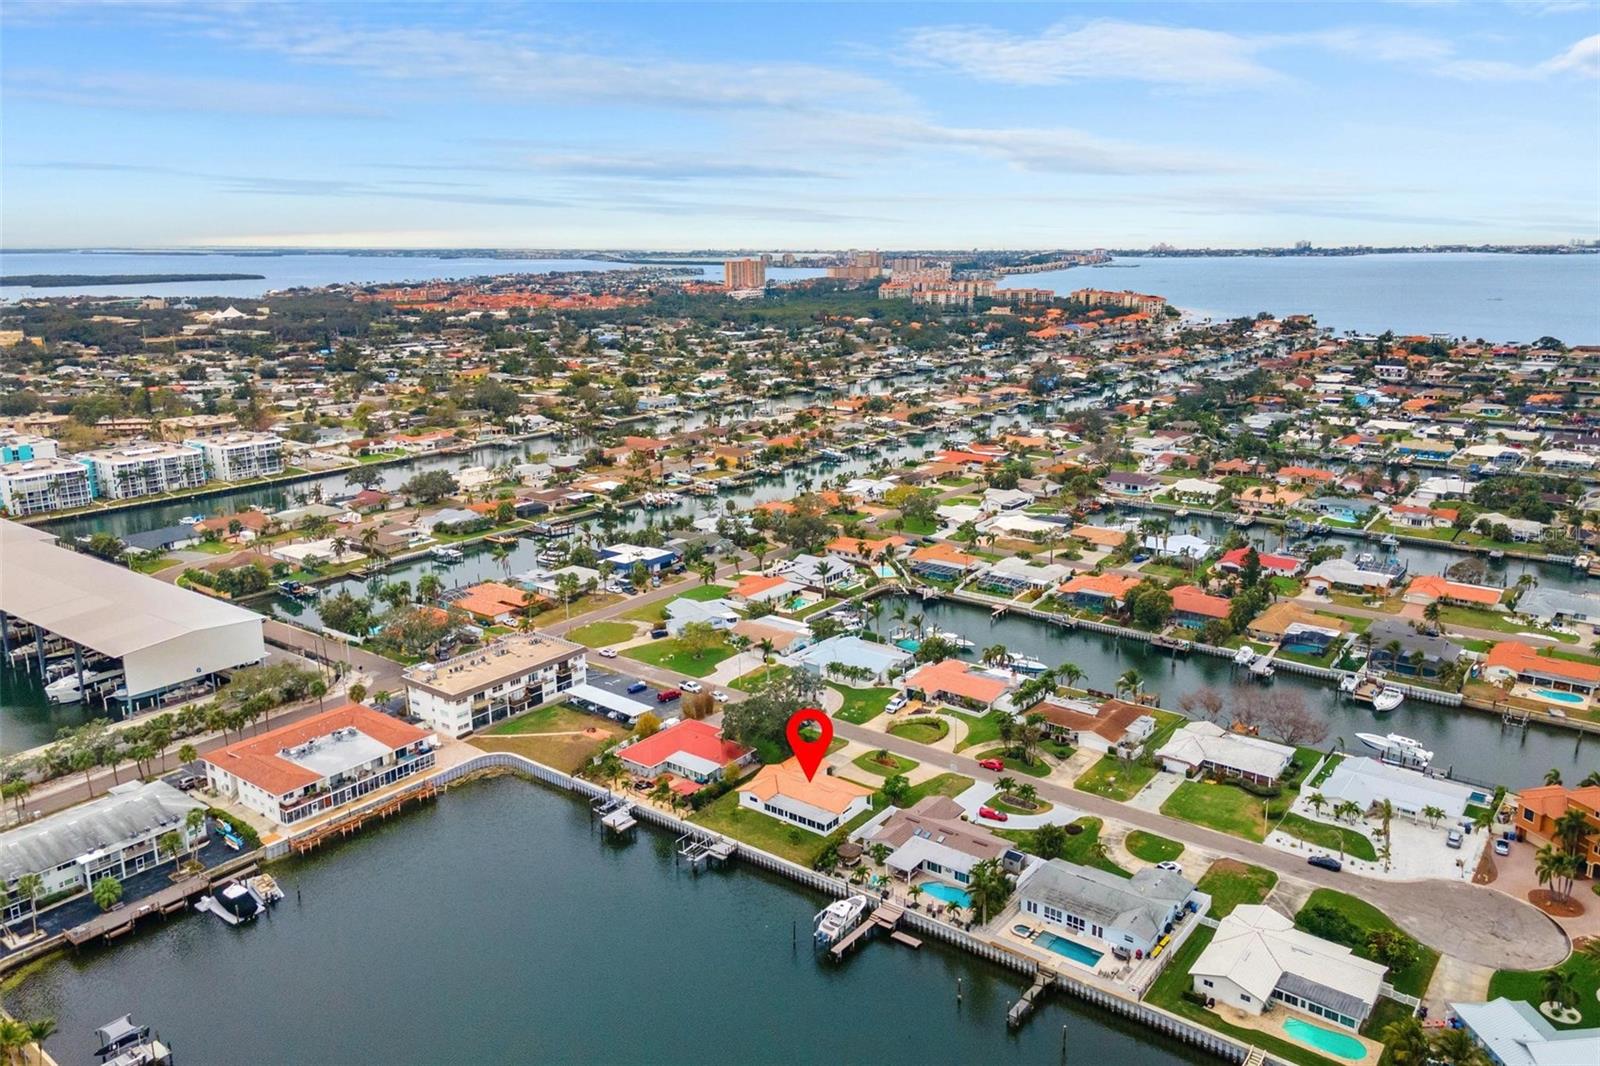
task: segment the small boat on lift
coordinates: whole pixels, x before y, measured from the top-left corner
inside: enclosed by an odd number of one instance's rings
[[[814,917],[814,943],[820,947],[826,947],[841,939],[859,925],[866,912],[869,901],[863,894],[832,902]]]
[[[1418,770],[1426,769],[1431,763],[1433,752],[1424,748],[1418,740],[1395,733],[1383,735],[1356,732],[1355,737],[1368,747],[1376,751],[1381,762]]]
[[[1254,648],[1246,645],[1239,648],[1232,660],[1235,665],[1244,666],[1249,666],[1255,659],[1257,654]]]
[[[1276,672],[1270,656],[1263,656],[1254,660],[1249,666],[1250,672],[1256,679],[1265,681],[1272,678]]]
[[[465,557],[464,553],[459,549],[447,546],[438,546],[433,548],[430,554],[436,560],[447,563],[458,563],[463,561]]]
[[[84,671],[81,680],[83,684],[80,688],[80,675],[75,671],[70,671],[45,685],[45,694],[52,702],[65,704],[79,702],[84,698],[84,689],[93,690],[103,682],[119,679],[125,674],[121,665],[107,663]]]
[[[126,1015],[96,1029],[95,1036],[98,1046],[95,1056],[105,1066],[169,1066],[172,1061],[171,1049],[163,1043],[158,1036],[152,1037],[150,1027],[133,1022],[130,1015]]]

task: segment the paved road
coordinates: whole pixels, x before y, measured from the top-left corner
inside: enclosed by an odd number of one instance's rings
[[[1557,964],[1569,955],[1570,943],[1555,923],[1532,906],[1493,889],[1445,880],[1385,881],[1329,872],[1307,865],[1302,857],[1061,785],[1036,780],[1039,795],[1057,805],[1121,823],[1274,870],[1278,875],[1353,894],[1373,904],[1417,938],[1467,963],[1496,968],[1543,969]],[[880,748],[991,783],[998,776],[982,769],[972,757],[942,751],[835,719],[835,736]],[[685,676],[621,657],[603,662],[606,668],[659,683],[678,684]],[[743,692],[729,690],[733,701],[745,699]]]

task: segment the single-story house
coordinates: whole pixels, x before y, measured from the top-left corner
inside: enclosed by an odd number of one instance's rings
[[[1205,503],[1213,503],[1228,491],[1226,487],[1217,482],[1196,478],[1186,478],[1178,481],[1171,487],[1170,494],[1176,498],[1190,502]]]
[[[1303,502],[1301,506],[1307,510],[1344,523],[1358,523],[1366,520],[1379,505],[1373,500],[1339,497],[1320,497]]]
[[[972,868],[980,862],[993,860],[1016,869],[1023,869],[1029,860],[1009,841],[963,819],[964,809],[952,798],[934,795],[925,797],[906,810],[891,807],[861,828],[854,838],[866,847],[881,843],[893,849],[883,865],[909,883],[920,873],[955,886],[968,885]]]
[[[927,700],[945,702],[960,706],[981,709],[992,708],[1010,689],[1012,682],[1005,677],[985,671],[961,660],[952,658],[924,665],[907,675],[904,684],[908,691],[921,692]]]
[[[1306,565],[1306,561],[1289,555],[1264,553],[1257,551],[1262,573],[1267,575],[1292,577],[1298,574]],[[1242,571],[1250,547],[1239,547],[1224,553],[1217,564],[1219,569],[1231,572]]]
[[[1570,692],[1592,698],[1600,684],[1600,666],[1539,655],[1533,647],[1522,642],[1509,640],[1496,643],[1483,660],[1483,676],[1493,684],[1513,677],[1519,682],[1564,692]]]
[[[1390,800],[1396,811],[1414,819],[1422,818],[1425,808],[1434,807],[1444,811],[1444,820],[1453,821],[1463,816],[1467,807],[1483,799],[1473,788],[1414,770],[1388,764],[1374,758],[1348,757],[1340,762],[1317,789],[1332,805],[1342,801],[1354,802],[1362,811],[1367,811],[1383,800]]]
[[[1172,619],[1181,625],[1199,628],[1211,621],[1227,620],[1230,610],[1230,600],[1224,597],[1209,594],[1199,587],[1192,585],[1181,585],[1170,590],[1173,606]]]
[[[912,654],[894,645],[872,642],[846,634],[840,634],[815,643],[785,657],[787,664],[796,669],[805,669],[824,677],[837,677],[842,680],[848,680],[845,676],[831,672],[831,668],[842,666],[868,671],[873,682],[884,683],[897,676],[914,660]]]
[[[742,577],[728,593],[728,601],[747,607],[759,603],[783,604],[804,592],[804,587],[781,575],[766,575],[756,574]]]
[[[921,576],[948,581],[958,581],[967,574],[984,566],[983,560],[975,556],[966,554],[947,542],[938,542],[914,549],[908,557],[911,571]]]
[[[1246,632],[1254,640],[1270,643],[1284,639],[1292,632],[1308,629],[1319,629],[1331,634],[1330,641],[1347,631],[1347,624],[1338,618],[1319,614],[1290,600],[1274,603],[1249,623]]]
[[[491,581],[471,586],[446,598],[450,606],[460,608],[482,625],[513,624],[527,604],[529,596],[528,592],[522,588]]]
[[[1548,624],[1561,624],[1569,622],[1593,623],[1600,622],[1600,596],[1554,588],[1539,585],[1527,590],[1518,598],[1515,608],[1516,613]]]
[[[1274,1001],[1352,1030],[1359,1030],[1375,1005],[1382,987],[1387,967],[1354,955],[1349,947],[1327,941],[1295,928],[1293,920],[1264,905],[1241,904],[1220,921],[1212,938],[1189,969],[1194,992],[1244,1012],[1257,1016]]]
[[[1017,885],[1019,912],[1078,935],[1092,937],[1125,950],[1148,953],[1168,930],[1194,892],[1194,885],[1176,872],[1148,867],[1127,878],[1057,858],[1033,866]]]
[[[1103,483],[1108,490],[1115,493],[1132,496],[1144,496],[1152,494],[1165,484],[1160,478],[1141,473],[1117,471],[1104,476]]]
[[[1222,776],[1239,777],[1257,784],[1273,785],[1287,768],[1295,753],[1295,748],[1254,737],[1232,732],[1208,721],[1194,721],[1183,726],[1155,753],[1166,771],[1187,774],[1216,774]]]
[[[1496,1066],[1562,1066],[1600,1061],[1600,1027],[1577,1029],[1557,1029],[1530,1003],[1501,997],[1485,1003],[1449,1003],[1449,1009]]]
[[[1307,575],[1307,583],[1312,586],[1318,585],[1345,590],[1375,593],[1387,593],[1396,582],[1396,575],[1385,571],[1368,570],[1351,561],[1340,558],[1330,558],[1314,566]]]
[[[1044,728],[1052,736],[1074,746],[1103,753],[1135,749],[1144,743],[1154,732],[1157,723],[1148,708],[1116,699],[1106,700],[1098,704],[1061,697],[1051,697],[1027,709],[1028,715],[1040,715],[1044,720]]]
[[[1144,537],[1141,543],[1144,548],[1160,557],[1181,558],[1198,561],[1204,559],[1212,550],[1212,544],[1203,538],[1189,534],[1151,534]]]
[[[731,630],[743,617],[727,599],[718,599],[707,601],[698,601],[685,597],[677,597],[666,604],[665,611],[665,627],[672,636],[677,636],[685,626],[694,623],[704,623],[719,631]]]
[[[759,811],[818,835],[827,835],[868,809],[873,790],[822,771],[809,780],[794,757],[780,763],[766,765],[738,787],[739,804],[745,809]]]
[[[800,554],[791,559],[780,562],[772,568],[773,573],[780,575],[799,585],[825,593],[856,578],[853,566],[834,557],[826,557],[807,554]]]
[[[643,564],[651,573],[659,573],[673,566],[678,560],[677,554],[671,550],[623,543],[602,547],[597,554],[599,561],[610,561],[619,571],[628,572],[635,564]]]
[[[1129,534],[1128,530],[1111,527],[1107,527],[1085,524],[1074,527],[1070,532],[1070,536],[1090,547],[1108,550],[1114,550],[1122,545]]]
[[[1419,633],[1408,624],[1395,619],[1386,618],[1373,621],[1364,638],[1370,640],[1369,665],[1387,672],[1410,676],[1436,677],[1444,664],[1454,662],[1461,656],[1461,648],[1446,638]]]
[[[1431,575],[1413,577],[1404,594],[1404,598],[1407,603],[1425,604],[1435,602],[1485,608],[1497,607],[1505,590],[1498,588],[1452,581],[1441,576]]]
[[[1058,592],[1061,598],[1073,605],[1104,613],[1121,608],[1128,592],[1140,583],[1140,578],[1118,573],[1077,574],[1060,586]]]
[[[1054,588],[1074,572],[1071,567],[1061,563],[1039,564],[1013,556],[1008,556],[997,561],[985,569],[978,581],[979,585],[1013,594],[1031,590],[1039,591]]]
[[[637,776],[652,779],[664,774],[671,774],[702,784],[721,779],[728,763],[745,764],[754,759],[754,750],[724,738],[717,728],[703,721],[685,720],[618,750],[619,757],[626,768]]]

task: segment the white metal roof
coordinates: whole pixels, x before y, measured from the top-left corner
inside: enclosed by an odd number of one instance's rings
[[[57,545],[53,535],[9,521],[0,521],[0,610],[115,659],[190,634],[248,621],[261,624],[261,615]]]

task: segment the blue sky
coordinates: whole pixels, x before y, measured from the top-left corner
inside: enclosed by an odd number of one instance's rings
[[[1499,3],[994,5],[888,4],[566,5],[29,3],[9,0],[2,17],[3,242],[6,247],[239,245],[701,248],[1224,246],[1369,243],[1560,241],[1600,237],[1600,8],[1587,2]]]

